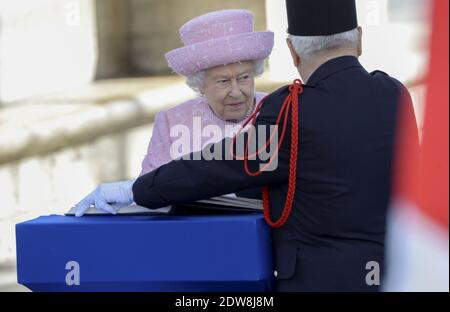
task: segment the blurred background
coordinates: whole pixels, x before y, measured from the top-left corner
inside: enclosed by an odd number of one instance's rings
[[[264,75],[257,80],[257,90],[269,92],[297,78],[285,41],[287,25],[284,0],[14,0],[0,0],[0,291],[27,291],[16,282],[15,253],[15,224],[44,214],[62,214],[100,183],[137,177],[151,135],[153,118],[156,112],[176,105],[195,95],[181,78],[172,73],[164,58],[164,53],[181,45],[178,28],[191,18],[213,10],[240,8],[249,9],[255,13],[255,30],[269,29],[275,32],[275,45]],[[369,70],[382,70],[402,81],[410,89],[420,129],[423,121],[424,77],[427,69],[429,32],[429,14],[430,2],[426,0],[357,0],[359,23],[363,28],[363,55],[359,61]]]

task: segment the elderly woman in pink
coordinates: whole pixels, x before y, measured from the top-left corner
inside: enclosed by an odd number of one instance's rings
[[[165,56],[170,67],[178,74],[186,77],[188,86],[199,93],[198,97],[189,100],[173,108],[157,113],[152,137],[149,144],[147,153],[142,163],[141,175],[153,170],[183,155],[200,150],[207,144],[219,141],[226,137],[231,137],[237,132],[247,117],[252,114],[258,102],[265,94],[255,91],[254,78],[263,73],[264,61],[269,55],[273,47],[274,34],[268,31],[260,32],[253,32],[253,13],[246,10],[223,10],[205,14],[189,21],[180,28],[181,40],[185,46],[168,52]],[[132,202],[132,185],[134,180],[103,184],[77,204],[77,216],[81,216],[93,204],[98,208],[112,213],[116,211],[110,204],[128,204]],[[187,136],[179,135],[189,131]]]
[[[169,65],[175,72],[187,78],[187,84],[201,95],[166,111],[162,111],[156,114],[153,135],[150,141],[147,154],[142,163],[141,176],[182,155],[202,149],[206,144],[219,141],[226,136],[232,136],[242,124],[246,117],[252,113],[256,103],[265,95],[255,91],[254,78],[262,73],[264,69],[264,60],[271,52],[273,45],[273,32],[253,32],[253,14],[246,10],[224,10],[209,13],[193,19],[180,28],[180,32],[184,47],[170,51],[165,55]],[[189,136],[185,136],[185,140],[178,138],[181,129],[189,130]],[[215,132],[208,131],[210,135],[202,136],[206,129],[211,129],[211,125],[215,126]]]

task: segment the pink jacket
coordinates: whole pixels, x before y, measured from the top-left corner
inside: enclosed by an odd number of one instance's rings
[[[158,112],[155,116],[155,121],[153,129],[153,133],[148,146],[147,153],[142,163],[142,168],[140,176],[159,167],[182,155],[201,150],[205,145],[222,140],[225,137],[232,137],[245,121],[238,123],[227,122],[221,119],[214,114],[204,97],[197,97],[167,110]],[[255,92],[256,104],[266,95],[265,93]],[[212,134],[210,125],[216,125],[215,129],[220,129],[221,131]]]

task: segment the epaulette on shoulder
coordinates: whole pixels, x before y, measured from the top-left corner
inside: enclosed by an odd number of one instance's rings
[[[392,82],[400,88],[402,89],[406,88],[403,84],[402,82],[401,82],[397,79],[393,77],[382,71],[378,70],[371,72],[371,75],[374,77],[376,77],[378,74],[383,76],[380,77],[387,77],[385,78]]]
[[[380,70],[376,70],[370,73],[372,76],[373,76],[377,74],[381,74],[385,76],[389,76],[388,74]]]

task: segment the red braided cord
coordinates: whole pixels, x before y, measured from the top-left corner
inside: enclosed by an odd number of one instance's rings
[[[291,151],[289,165],[288,190],[284,207],[281,217],[276,221],[272,221],[270,217],[269,193],[267,185],[262,188],[264,215],[266,221],[272,228],[279,228],[285,224],[289,216],[292,209],[295,196],[297,166],[298,144],[298,95],[303,92],[302,82],[297,78],[293,84],[289,86],[290,93],[284,101],[277,117],[276,125],[278,126],[284,113],[284,117],[282,131],[277,147],[274,153],[270,158],[268,163],[261,169],[255,172],[251,172],[248,167],[248,161],[249,157],[254,157],[272,143],[275,132],[274,132],[264,146],[255,153],[249,156],[248,153],[248,145],[246,143],[244,157],[239,157],[234,154],[234,145],[237,137],[241,131],[239,131],[233,139],[232,145],[230,149],[233,157],[240,160],[244,160],[244,166],[246,173],[250,176],[258,176],[269,166],[277,155],[284,139],[287,125],[287,118],[290,108],[291,112]],[[262,99],[253,113],[242,126],[242,130],[251,120],[253,125],[255,124],[257,115],[261,108],[264,99]],[[249,130],[248,141],[253,133],[253,127]]]
[[[297,166],[298,144],[298,95],[303,91],[300,80],[296,80],[293,85],[290,86],[291,104],[291,150],[289,166],[288,189],[285,204],[280,218],[276,221],[272,221],[270,217],[269,196],[268,186],[263,187],[263,198],[264,216],[267,223],[274,228],[279,228],[285,224],[292,210],[295,196],[296,184]]]

